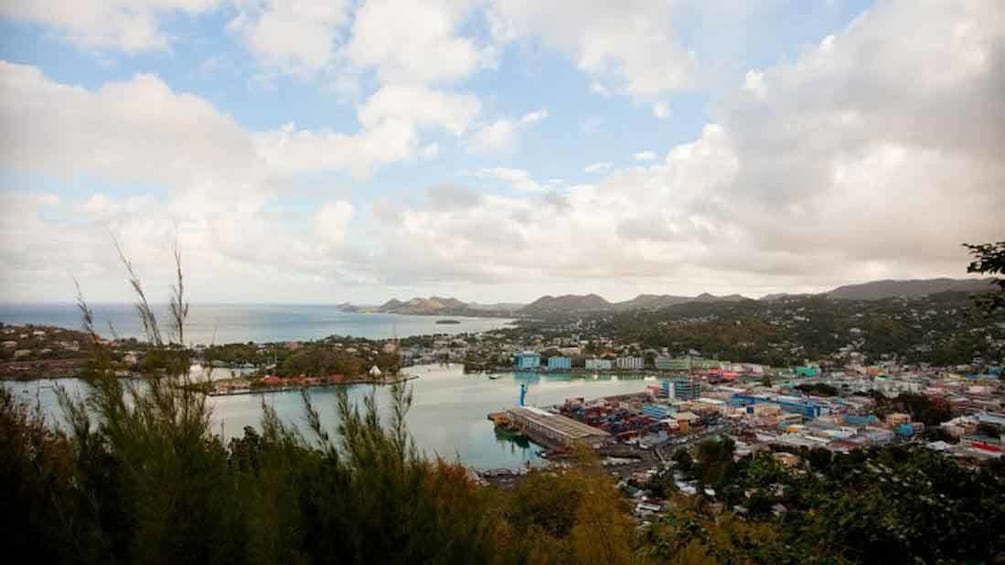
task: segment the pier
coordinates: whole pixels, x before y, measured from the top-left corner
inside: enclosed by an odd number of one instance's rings
[[[595,448],[606,442],[610,437],[609,433],[561,415],[552,413],[535,407],[518,406],[507,410],[510,421],[513,425],[535,442],[550,446],[571,447],[575,445],[584,445]]]

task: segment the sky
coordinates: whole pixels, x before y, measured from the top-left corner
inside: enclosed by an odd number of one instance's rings
[[[961,243],[1005,240],[1005,2],[998,0],[548,0],[0,0],[0,302],[67,302],[76,298],[75,279],[89,301],[130,301],[129,283],[115,248],[117,240],[153,299],[166,299],[173,280],[173,248],[181,253],[189,298],[194,302],[378,303],[393,297],[440,295],[484,303],[532,300],[540,295],[595,292],[615,301],[643,294],[814,292],[866,280],[965,276],[966,254]]]

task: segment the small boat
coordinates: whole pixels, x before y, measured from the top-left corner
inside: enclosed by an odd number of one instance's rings
[[[496,374],[492,374],[487,377],[491,380],[496,380],[500,378],[500,375]]]

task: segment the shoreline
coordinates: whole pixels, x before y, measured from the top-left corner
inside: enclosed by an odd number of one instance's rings
[[[414,337],[425,337],[487,331],[483,326],[490,323],[495,328],[514,327],[531,319],[517,316],[480,313],[476,315],[451,313],[403,313],[348,311],[337,309],[332,305],[317,305],[330,311],[321,331],[317,331],[316,326],[297,326],[298,331],[286,332],[256,331],[268,328],[268,324],[251,325],[243,324],[218,326],[210,316],[218,309],[243,309],[252,314],[274,307],[266,304],[233,305],[211,304],[196,312],[195,306],[186,326],[187,348],[253,343],[258,344],[280,344],[293,341],[315,341],[333,337],[355,338],[382,341]],[[66,332],[83,334],[77,305],[68,303],[48,305],[20,304],[0,305],[0,326],[13,328],[54,329]],[[97,333],[104,339],[133,339],[144,341],[146,337],[135,315],[134,306],[130,303],[97,303],[95,310]],[[355,323],[351,316],[369,317],[370,322],[363,324]],[[457,319],[459,324],[438,324],[434,322],[438,319]],[[294,314],[311,305],[291,305]],[[164,313],[158,305],[153,305],[158,314],[166,314],[166,306],[162,305]],[[105,323],[111,323],[116,329],[116,333],[110,333]],[[383,319],[383,323],[374,323],[373,319]],[[422,323],[410,324],[409,320]]]
[[[213,390],[204,393],[211,397],[244,395],[266,393],[285,392],[315,388],[322,388],[338,386],[363,385],[385,386],[399,384],[418,379],[419,375],[404,375],[391,379],[377,379],[369,378],[358,380],[292,385],[267,385],[255,387],[239,388],[227,390]]]

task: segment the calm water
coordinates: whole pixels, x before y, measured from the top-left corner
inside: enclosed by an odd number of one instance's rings
[[[457,457],[464,463],[482,469],[506,467],[515,468],[538,460],[536,445],[525,448],[507,440],[497,439],[491,423],[486,419],[487,413],[515,405],[518,401],[520,384],[528,384],[527,404],[542,406],[559,403],[570,397],[596,397],[642,391],[650,383],[640,378],[603,376],[595,379],[592,375],[543,375],[524,373],[504,373],[494,380],[485,375],[465,375],[458,364],[449,367],[431,366],[410,367],[406,372],[420,376],[412,382],[414,398],[407,420],[418,447],[430,456],[438,454],[449,459]],[[263,401],[274,407],[284,421],[305,427],[305,414],[300,392],[277,392],[254,395],[212,397],[214,428],[226,438],[241,434],[244,426],[258,426]],[[73,379],[57,381],[7,382],[3,384],[15,390],[24,398],[39,401],[45,411],[57,424],[61,416],[52,386],[57,383],[74,392],[83,392],[83,382]],[[327,427],[332,430],[336,424],[334,388],[311,389],[312,399]],[[357,385],[348,387],[350,396],[357,401],[371,391],[373,387]],[[377,398],[386,406],[388,388],[377,388]]]
[[[511,321],[506,319],[445,316],[412,316],[392,314],[366,314],[343,312],[333,305],[194,305],[190,306],[185,342],[199,344],[245,342],[266,342],[316,339],[336,334],[377,339],[439,333],[453,334],[485,331],[502,327]],[[81,315],[74,304],[7,304],[0,306],[0,322],[15,324],[37,324],[73,328],[81,327]],[[110,325],[120,337],[143,337],[143,329],[132,304],[92,304],[97,331],[111,337]],[[158,307],[157,312],[166,329],[167,307]],[[437,319],[459,320],[460,324],[436,324]]]

